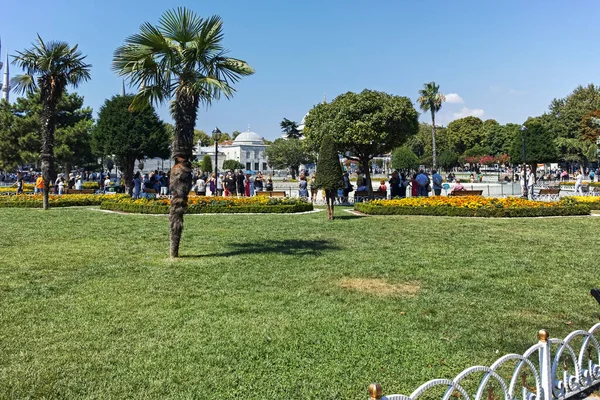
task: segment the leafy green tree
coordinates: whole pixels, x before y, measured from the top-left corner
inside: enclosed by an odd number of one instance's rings
[[[307,149],[307,147],[303,145],[300,139],[294,138],[287,139],[279,138],[274,141],[270,146],[266,148],[265,153],[268,158],[270,167],[280,169],[289,168],[293,179],[296,179],[296,176],[299,172],[300,165],[314,162],[314,156],[312,152]]]
[[[93,131],[94,145],[98,156],[115,155],[115,160],[122,170],[128,192],[132,194],[135,162],[146,157],[150,158],[157,157],[166,158],[169,154],[170,139],[164,125],[151,105],[130,109],[134,96],[130,95],[114,96],[106,101],[100,109],[97,122]]]
[[[328,220],[334,220],[334,202],[337,195],[337,190],[343,188],[344,184],[342,176],[342,170],[338,154],[335,143],[332,137],[326,134],[322,137],[316,169],[316,178],[315,185],[325,191]]]
[[[241,133],[240,131],[236,130],[233,131],[231,136],[234,141]]]
[[[527,129],[522,131],[520,130],[514,135],[510,155],[512,162],[519,163],[523,161],[522,154],[523,137],[525,141],[525,162],[535,170],[536,164],[541,163],[552,162],[557,160],[557,149],[551,133],[547,129],[540,118],[529,118],[524,125]]]
[[[282,131],[286,137],[286,138],[291,139],[298,139],[302,136],[302,132],[300,131],[299,131],[297,122],[284,118],[282,122],[280,124]]]
[[[490,154],[495,155],[508,154],[512,146],[512,141],[520,126],[521,125],[509,123],[505,125],[491,124],[487,121],[494,121],[492,120],[488,120],[484,122],[484,133],[486,137],[485,145],[489,150]]]
[[[483,126],[483,121],[477,117],[469,116],[467,117],[455,120],[449,123],[446,132],[450,146],[456,152],[461,155],[476,145],[484,145],[486,135]]]
[[[84,106],[84,98],[75,93],[68,94],[64,92],[58,102],[56,108],[54,143],[54,158],[58,167],[68,173],[75,167],[82,167],[95,162],[91,147],[92,109]],[[42,107],[39,91],[30,92],[24,97],[19,97],[10,108],[10,112],[14,115],[14,123],[12,127],[12,136],[17,138],[17,142],[8,142],[13,144],[12,153],[19,164],[38,164],[42,145],[42,132],[41,121]]]
[[[242,163],[236,160],[230,159],[224,161],[222,166],[223,170],[234,170],[244,169],[244,167]]]
[[[432,123],[432,157],[433,167],[437,168],[436,143],[436,133],[435,114],[442,108],[442,104],[445,100],[445,96],[441,93],[439,93],[439,85],[432,81],[433,82],[425,83],[423,89],[419,90],[420,97],[417,100],[421,109],[426,112],[428,111],[431,113]]]
[[[471,147],[465,150],[459,158],[463,162],[471,164],[478,164],[481,157],[488,154],[489,150],[485,147],[478,144],[476,144]]]
[[[409,147],[405,146],[401,146],[393,151],[392,156],[392,168],[399,170],[414,170],[418,169],[419,165],[419,158]]]
[[[451,150],[447,149],[440,153],[438,160],[439,165],[445,170],[448,171],[457,164],[458,160],[458,154]]]
[[[19,137],[18,132],[15,128],[15,117],[12,106],[6,101],[0,99],[0,170],[15,170],[21,162],[21,158],[19,152]]]
[[[212,164],[212,160],[210,156],[205,154],[200,165],[200,169],[205,172],[210,173],[213,169]]]
[[[210,146],[214,144],[214,140],[212,137],[202,130],[196,130],[195,128],[194,133],[194,144],[200,143],[200,146]]]
[[[347,158],[358,162],[362,165],[367,166],[373,157],[390,152],[395,148],[401,145],[411,136],[418,132],[418,114],[409,98],[364,89],[360,94],[349,92],[336,97],[331,103],[323,103],[316,106],[311,110],[306,118],[304,132],[308,144],[314,148],[319,148],[324,134],[330,134],[338,152],[345,153]],[[365,176],[370,196],[372,189],[369,169],[365,167]]]
[[[38,41],[30,48],[16,54],[13,58],[13,63],[26,72],[13,78],[12,84],[17,92],[30,93],[39,89],[42,108],[41,117],[42,147],[40,154],[42,174],[44,180],[43,209],[48,209],[49,183],[54,180],[55,175],[54,160],[54,136],[56,124],[56,106],[69,84],[75,87],[90,79],[90,71],[91,65],[85,63],[85,58],[76,46],[70,47],[66,42],[54,41],[45,43],[38,34]]]
[[[127,38],[124,45],[116,50],[113,59],[113,67],[120,75],[127,76],[132,84],[141,88],[132,103],[133,107],[144,106],[150,102],[163,103],[171,99],[171,113],[175,123],[172,153],[175,164],[171,170],[170,181],[171,197],[170,216],[170,256],[174,258],[179,256],[179,249],[183,227],[183,219],[187,208],[188,196],[192,183],[193,138],[195,125],[200,104],[210,105],[222,95],[229,99],[236,93],[233,84],[243,77],[254,73],[253,69],[244,61],[226,56],[227,52],[222,44],[223,36],[222,20],[218,15],[204,19],[185,7],[164,12],[156,26],[149,23],[142,24],[138,33]]]

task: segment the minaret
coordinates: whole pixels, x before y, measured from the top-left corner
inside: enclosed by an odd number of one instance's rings
[[[8,52],[7,50],[6,56],[6,60],[4,73],[3,77],[2,94],[2,99],[8,101],[9,101],[9,94],[10,90],[9,79],[9,63]]]

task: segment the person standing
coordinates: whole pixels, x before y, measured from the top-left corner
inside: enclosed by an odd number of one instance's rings
[[[416,178],[415,178],[418,184],[418,196],[421,197],[427,197],[428,195],[428,189],[430,182],[429,177],[425,174],[424,170],[420,170],[420,171]]]
[[[64,192],[64,182],[62,178],[63,177],[59,177],[58,182],[58,195],[62,195]]]
[[[254,181],[254,186],[256,191],[261,192],[263,191],[263,185],[264,185],[262,173],[259,171]]]
[[[236,179],[237,192],[238,196],[244,196],[245,194],[245,178],[244,173],[242,169],[241,168],[238,172]]]
[[[24,184],[24,180],[23,176],[21,172],[18,172],[17,175],[17,183],[16,181],[17,186],[17,190],[16,194],[18,195],[23,194]]]
[[[206,196],[206,183],[203,176],[199,176],[196,182],[196,194],[199,196]]]
[[[217,179],[216,182],[216,186],[217,196],[223,196],[224,188],[224,182],[223,175],[221,174],[219,174]]]
[[[271,177],[269,176],[266,183],[266,191],[273,191],[273,182]]]
[[[305,175],[301,174],[299,178],[298,186],[299,190],[299,197],[305,199],[309,198],[308,197],[308,186]]]
[[[229,171],[226,177],[225,178],[225,187],[226,191],[225,195],[228,196],[235,196],[236,194],[236,179],[235,175],[233,171]]]
[[[43,193],[44,185],[44,181],[41,174],[39,173],[38,172],[37,177],[34,189],[34,194],[41,194]]]
[[[75,189],[78,190],[82,190],[83,188],[82,177],[79,175],[78,174],[76,178]]]
[[[575,191],[576,196],[578,194],[582,195],[582,186],[583,176],[580,172],[576,172]]]
[[[213,173],[210,178],[209,183],[208,185],[212,196],[216,196],[216,175]]]
[[[312,175],[309,182],[309,186],[311,198],[311,202],[314,203],[316,200],[318,189],[316,185],[316,176],[317,175],[313,174]]]
[[[534,195],[534,188],[536,180],[536,176],[533,170],[531,170],[529,171],[528,180],[528,197],[531,199],[533,199]]]
[[[133,198],[137,200],[140,196],[142,182],[141,181],[141,176],[139,171],[134,175],[133,184]]]
[[[399,177],[398,171],[394,171],[392,174],[391,178],[389,180],[390,192],[390,196],[392,199],[396,197],[401,197],[401,187],[402,183]]]
[[[434,194],[435,196],[439,196],[441,195],[443,180],[442,176],[435,169],[433,170],[432,171],[432,177]]]

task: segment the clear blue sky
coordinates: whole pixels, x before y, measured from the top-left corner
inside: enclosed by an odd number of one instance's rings
[[[521,124],[528,116],[541,115],[553,98],[565,96],[579,84],[600,83],[600,19],[600,2],[596,0],[580,1],[522,0],[484,1],[373,0],[353,1],[331,0],[252,0],[189,1],[125,0],[83,1],[79,0],[29,1],[4,0],[0,6],[3,61],[6,52],[28,47],[38,33],[46,40],[52,39],[78,43],[92,65],[92,80],[78,89],[95,112],[107,97],[120,92],[121,81],[111,70],[112,53],[128,35],[135,33],[142,22],[156,22],[164,9],[186,5],[205,17],[216,13],[224,19],[225,43],[231,56],[247,60],[256,70],[256,74],[243,79],[237,86],[238,92],[231,101],[222,100],[198,115],[197,128],[210,132],[216,126],[226,132],[250,128],[269,139],[279,137],[279,122],[285,117],[299,122],[304,114],[327,93],[328,100],[347,91],[359,91],[366,88],[407,96],[414,101],[423,83],[433,80],[456,102],[444,104],[438,118],[443,125],[460,116],[471,115]],[[171,121],[166,107],[159,111],[162,118]]]

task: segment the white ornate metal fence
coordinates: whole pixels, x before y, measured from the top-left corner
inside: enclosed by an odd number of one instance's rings
[[[564,400],[582,393],[600,383],[600,345],[595,335],[600,333],[600,322],[587,331],[577,329],[563,339],[550,339],[547,330],[540,330],[538,334],[539,342],[531,347],[523,354],[509,354],[500,358],[490,366],[476,366],[468,368],[452,379],[435,379],[425,383],[408,396],[396,394],[384,396],[382,387],[377,382],[368,387],[369,400],[416,400],[420,398],[448,400],[458,398],[462,400],[498,400],[503,396],[505,400]]]

